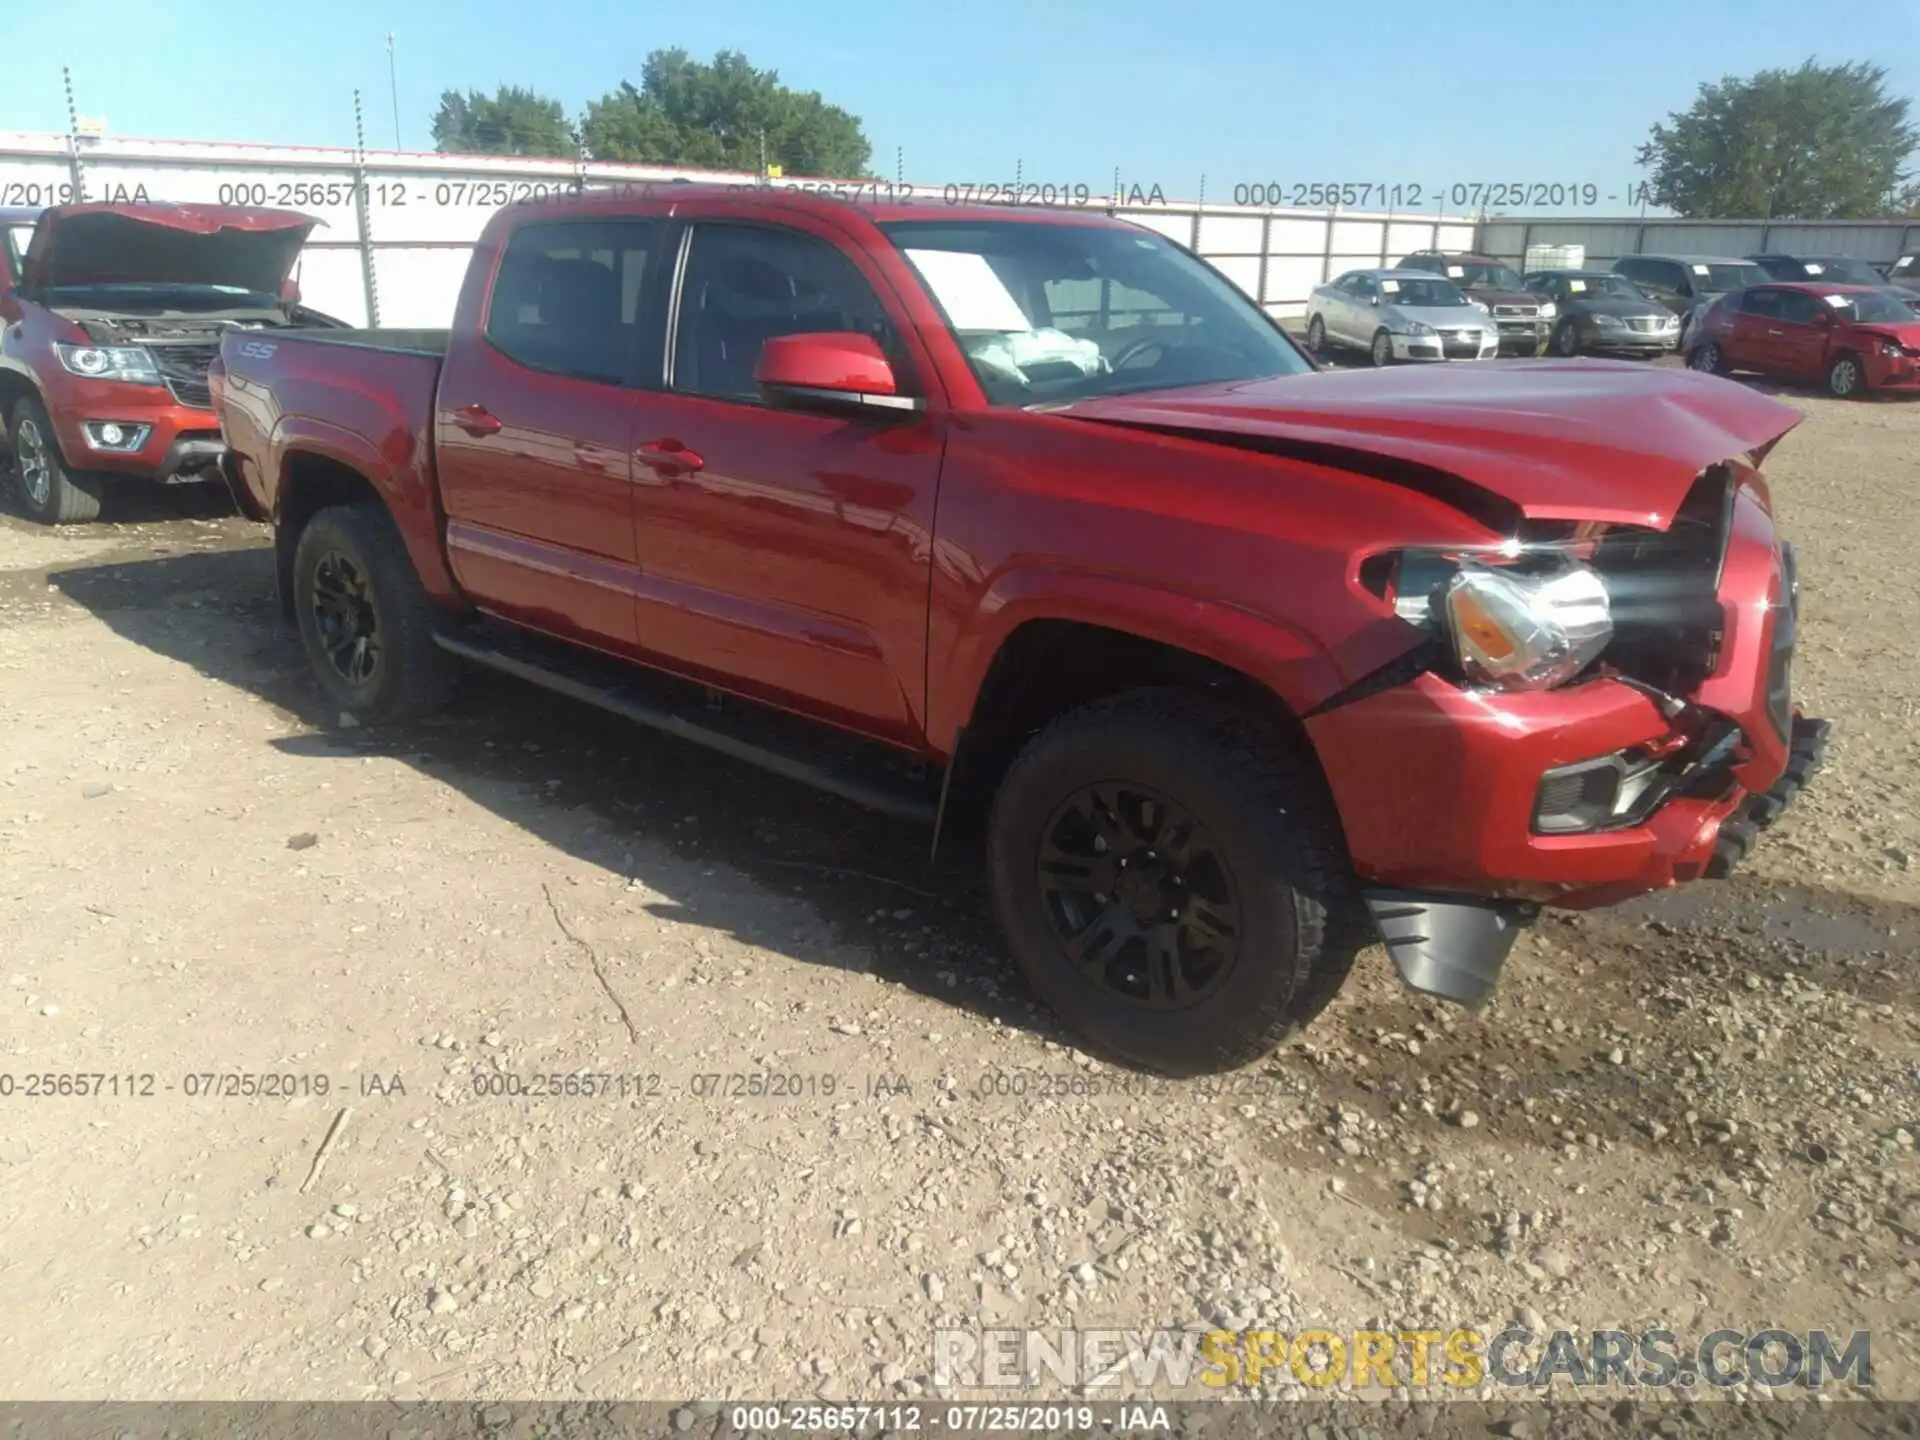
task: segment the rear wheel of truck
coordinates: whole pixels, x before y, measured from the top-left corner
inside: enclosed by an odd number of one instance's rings
[[[314,514],[298,538],[293,565],[293,597],[302,642],[321,687],[332,706],[361,723],[386,723],[413,718],[443,704],[452,686],[454,659],[432,639],[437,616],[391,516],[377,505],[349,505],[325,508]]]
[[[48,414],[39,400],[29,396],[18,400],[9,418],[14,475],[20,499],[29,516],[42,524],[55,525],[89,521],[98,517],[101,509],[102,482],[94,476],[70,470],[63,459]]]
[[[1067,713],[1031,740],[1010,769],[992,805],[988,866],[997,912],[1017,962],[1033,988],[1092,1049],[1168,1075],[1196,1075],[1234,1069],[1270,1052],[1315,1016],[1335,994],[1369,935],[1325,787],[1314,765],[1276,727],[1236,708],[1187,691],[1137,690]]]

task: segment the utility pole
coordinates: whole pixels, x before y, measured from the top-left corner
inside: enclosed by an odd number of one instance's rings
[[[402,149],[397,91],[397,73],[395,59],[395,32],[389,31],[386,36],[386,48],[389,64],[390,91],[392,106],[396,150]]]

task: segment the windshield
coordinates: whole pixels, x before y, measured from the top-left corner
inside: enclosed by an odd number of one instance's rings
[[[1708,293],[1723,293],[1745,288],[1749,286],[1769,283],[1772,278],[1764,269],[1756,264],[1718,264],[1690,264],[1689,269],[1698,288]]]
[[[1841,315],[1851,320],[1868,323],[1893,324],[1904,324],[1920,319],[1920,314],[1894,297],[1881,291],[1863,294],[1827,296],[1827,301]]]
[[[1884,278],[1865,262],[1850,258],[1828,258],[1801,262],[1808,279],[1816,279],[1824,283],[1880,286],[1885,283]]]
[[[1586,275],[1566,277],[1564,283],[1569,294],[1581,298],[1600,298],[1638,300],[1646,299],[1644,295],[1627,277],[1609,273],[1595,273]]]
[[[277,309],[278,297],[240,287],[202,284],[114,282],[50,287],[38,297],[48,306],[146,313],[184,312],[197,313],[241,309]]]
[[[1258,307],[1229,282],[1158,234],[1085,225],[1006,222],[901,221],[880,226],[909,262],[940,309],[992,405],[1024,405],[1127,392],[1307,373],[1313,366]]]
[[[1461,307],[1470,303],[1460,289],[1447,279],[1382,278],[1379,283],[1385,303],[1414,308]]]
[[[1480,262],[1447,262],[1446,276],[1460,285],[1493,288],[1514,291],[1524,289],[1524,282],[1518,273],[1504,264]]]

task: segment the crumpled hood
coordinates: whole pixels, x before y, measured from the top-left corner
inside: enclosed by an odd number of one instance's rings
[[[1908,350],[1920,350],[1920,322],[1890,323],[1856,323],[1855,333],[1864,336],[1877,336],[1893,339]]]
[[[1345,457],[1375,456],[1452,476],[1536,519],[1611,521],[1664,529],[1702,469],[1731,458],[1762,454],[1804,418],[1799,411],[1721,378],[1624,362],[1547,360],[1514,365],[1468,364],[1327,372],[1084,400],[1051,412],[1099,422],[1165,431],[1280,453],[1295,452],[1339,465]]]
[[[23,261],[23,283],[30,293],[56,287],[108,283],[168,283],[231,286],[278,295],[311,231],[321,222],[290,210],[195,204],[173,205],[74,204],[49,208],[42,213]]]

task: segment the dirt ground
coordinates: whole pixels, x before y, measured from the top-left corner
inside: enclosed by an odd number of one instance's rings
[[[1457,1327],[1870,1330],[1877,1395],[1917,1400],[1920,885],[1920,405],[1787,397],[1809,415],[1769,467],[1805,579],[1800,698],[1839,723],[1828,769],[1734,880],[1536,928],[1518,947],[1497,1003],[1475,1015],[1411,996],[1376,948],[1304,1044],[1214,1083],[1149,1083],[1088,1061],[1032,1006],[994,941],[977,868],[962,855],[928,867],[923,834],[507,681],[471,676],[452,712],[405,732],[325,731],[296,640],[278,624],[263,532],[226,514],[155,505],[60,534],[0,516],[0,1075],[0,1398],[688,1398],[930,1395],[936,1327]],[[115,1076],[108,1094],[28,1096],[30,1074]],[[278,1094],[207,1094],[244,1073]]]

